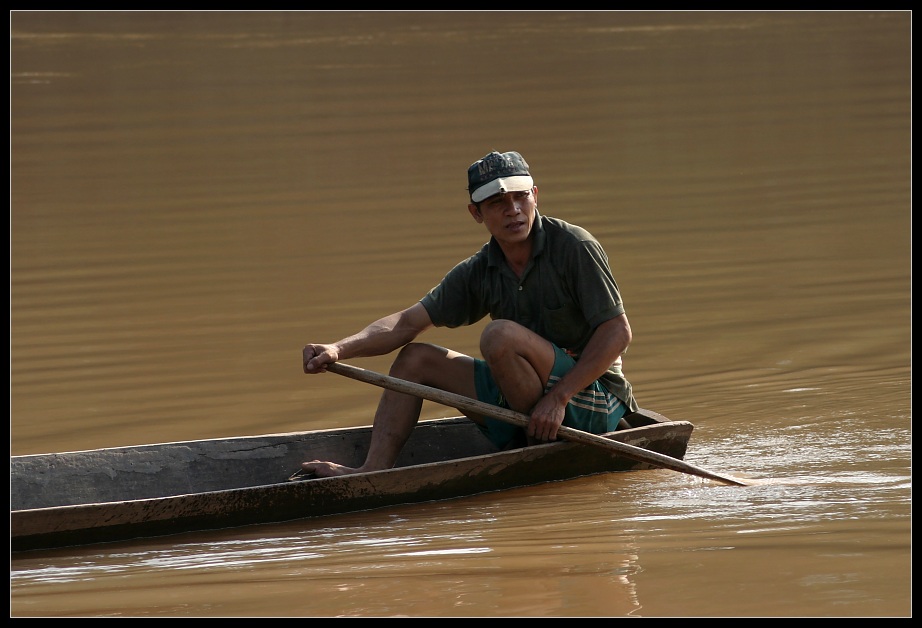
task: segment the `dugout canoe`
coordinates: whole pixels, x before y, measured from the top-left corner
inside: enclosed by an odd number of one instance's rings
[[[371,433],[371,426],[122,447],[75,452],[10,456],[11,548],[13,552],[106,542],[340,514],[398,505],[455,498],[602,473],[657,468],[600,448],[564,441],[498,451],[468,419],[462,417],[420,421],[393,469],[334,478],[290,479],[304,460],[330,459],[355,467],[363,461]],[[673,421],[646,409],[627,416],[630,427],[604,436],[682,461],[694,427],[688,421]]]

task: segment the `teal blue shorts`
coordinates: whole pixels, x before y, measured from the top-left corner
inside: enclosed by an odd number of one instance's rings
[[[563,425],[569,427],[597,434],[615,431],[620,420],[627,411],[625,404],[611,393],[598,380],[572,398],[567,406]],[[525,434],[522,428],[500,420],[485,416],[486,425],[480,426],[482,432],[500,449],[526,445]],[[507,408],[507,403],[493,378],[488,365],[482,359],[475,359],[475,382],[477,397],[480,401]],[[545,387],[545,393],[575,365],[575,360],[560,348],[555,347],[556,357],[550,378]]]

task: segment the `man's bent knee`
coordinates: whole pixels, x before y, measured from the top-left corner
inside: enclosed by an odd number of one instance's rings
[[[480,341],[480,347],[481,353],[487,361],[509,350],[518,352],[529,335],[535,335],[526,328],[510,320],[498,319],[487,324],[481,334]]]
[[[553,366],[555,355],[554,345],[531,330],[513,321],[498,319],[488,324],[481,335],[481,353],[485,361],[494,368],[498,368],[501,364],[525,360],[542,378],[542,385],[546,382],[546,378]]]
[[[406,378],[414,376],[419,377],[445,358],[446,350],[427,343],[411,343],[404,346],[399,352],[390,369],[390,375],[397,377]]]
[[[391,375],[398,378],[468,396],[474,395],[474,360],[470,357],[433,344],[423,343],[410,343],[401,349],[390,370]]]

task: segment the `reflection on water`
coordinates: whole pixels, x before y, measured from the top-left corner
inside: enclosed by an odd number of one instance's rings
[[[105,594],[133,572],[144,572],[153,582],[169,576],[168,593],[177,614],[199,614],[200,589],[229,579],[247,584],[236,595],[213,600],[213,615],[275,615],[283,598],[287,614],[370,616],[397,614],[425,615],[449,598],[453,601],[438,613],[448,615],[562,615],[629,614],[638,608],[632,583],[637,557],[630,553],[631,535],[607,533],[597,538],[572,537],[584,525],[604,526],[605,522],[591,515],[580,523],[546,514],[541,493],[512,494],[511,508],[491,498],[476,498],[463,506],[427,505],[394,513],[367,513],[359,517],[337,517],[328,525],[298,523],[213,535],[207,540],[183,537],[173,544],[114,547],[72,567],[65,576],[60,568],[24,568],[16,574],[14,587],[27,586],[39,589],[66,580],[73,589],[89,585]],[[163,599],[155,592],[117,593],[123,613],[140,616],[162,613]],[[592,587],[599,596],[593,606],[567,607],[568,591]],[[573,554],[573,542],[595,547],[598,555],[589,562]],[[272,597],[266,599],[260,582],[272,581]],[[541,514],[544,523],[536,536],[533,521]],[[87,600],[88,608],[101,602]]]
[[[380,390],[331,375],[304,377],[299,354],[303,343],[334,340],[419,299],[452,265],[481,246],[486,233],[465,212],[464,170],[489,149],[522,151],[533,167],[544,212],[588,227],[608,250],[636,337],[624,364],[642,405],[696,425],[687,460],[706,468],[765,481],[742,490],[667,471],[594,478],[440,504],[210,534],[16,556],[11,565],[11,614],[104,616],[301,615],[670,616],[719,615],[890,616],[910,613],[911,435],[911,14],[894,12],[157,13],[12,13],[11,21],[11,455],[369,423]],[[479,327],[433,331],[425,339],[476,354]],[[360,366],[386,372],[389,359],[376,357]],[[446,416],[454,411],[426,403],[425,416]]]

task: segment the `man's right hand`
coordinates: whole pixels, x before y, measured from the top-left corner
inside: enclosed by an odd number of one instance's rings
[[[334,345],[329,345],[307,344],[303,349],[302,353],[304,374],[312,374],[326,372],[327,365],[338,361],[338,352]]]

